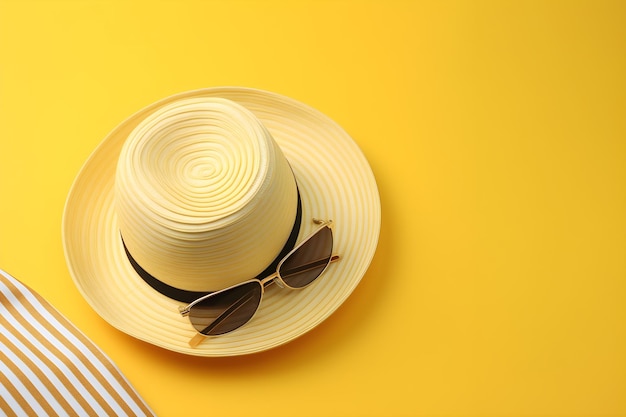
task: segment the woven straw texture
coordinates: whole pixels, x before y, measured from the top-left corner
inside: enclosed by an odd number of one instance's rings
[[[330,316],[350,295],[365,273],[376,249],[380,228],[380,200],[374,177],[369,164],[356,144],[341,127],[320,112],[294,100],[272,93],[247,88],[223,87],[191,91],[167,98],[143,109],[123,122],[107,136],[86,162],[76,179],[67,199],[63,222],[63,238],[66,257],[74,281],[88,303],[111,325],[134,337],[170,350],[198,356],[228,356],[254,353],[281,345],[305,333]],[[120,226],[115,206],[115,188],[116,166],[123,146],[129,135],[140,122],[159,109],[176,101],[199,97],[219,97],[234,101],[252,112],[270,133],[286,157],[296,177],[302,200],[302,225],[299,236],[309,233],[314,226],[310,219],[314,217],[335,220],[335,253],[341,254],[341,261],[334,263],[318,281],[303,291],[286,291],[273,286],[267,289],[261,307],[252,321],[240,329],[226,335],[210,338],[195,348],[189,348],[188,341],[196,334],[189,322],[178,313],[179,303],[156,292],[140,279],[130,265],[125,255],[119,233]]]

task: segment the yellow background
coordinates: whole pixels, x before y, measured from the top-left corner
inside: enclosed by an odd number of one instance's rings
[[[626,416],[626,2],[524,1],[182,1],[0,1],[0,266],[42,294],[109,354],[159,416]],[[218,359],[188,357],[156,348],[116,331],[92,311],[73,285],[62,252],[61,221],[65,198],[79,168],[109,130],[138,109],[168,95],[189,89],[236,84],[278,92],[314,106],[341,124],[362,148],[377,178],[383,211],[381,239],[370,269],[348,301],[322,325],[290,344],[257,355]]]

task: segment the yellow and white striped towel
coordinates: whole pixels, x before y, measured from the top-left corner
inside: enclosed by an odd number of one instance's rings
[[[153,416],[154,414],[117,367],[99,348],[43,298],[35,292],[4,271],[0,270],[0,415],[31,416]]]

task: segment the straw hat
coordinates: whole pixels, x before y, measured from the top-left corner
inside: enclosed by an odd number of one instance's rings
[[[80,171],[68,195],[63,220],[63,242],[70,273],[85,299],[103,319],[123,332],[166,349],[197,356],[226,356],[252,353],[276,347],[302,335],[331,315],[348,297],[366,272],[376,249],[380,227],[380,201],[373,173],[357,145],[339,126],[323,114],[295,100],[264,91],[245,88],[223,87],[191,91],[168,97],[141,110],[117,126],[95,150]],[[312,217],[334,220],[334,252],[342,256],[314,283],[302,291],[290,291],[274,286],[268,287],[258,312],[248,324],[228,334],[209,338],[193,349],[187,343],[197,333],[177,308],[198,294],[218,290],[263,274],[265,269],[286,250],[314,228]]]

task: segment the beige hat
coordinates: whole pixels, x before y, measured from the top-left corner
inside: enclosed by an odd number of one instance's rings
[[[136,113],[113,130],[90,156],[75,180],[67,200],[63,221],[63,242],[69,269],[79,290],[95,311],[114,327],[137,338],[173,351],[200,356],[225,356],[252,353],[275,347],[298,337],[322,322],[344,302],[364,275],[375,252],[380,228],[380,202],[374,176],[360,149],[336,123],[314,109],[286,97],[259,90],[225,87],[191,91],[166,98]],[[256,316],[243,327],[225,335],[209,337],[194,349],[187,343],[197,333],[177,308],[204,294],[256,277],[262,278],[285,251],[314,228],[313,218],[334,220],[334,252],[342,256],[314,284],[300,291],[288,291],[275,286],[268,287]]]

